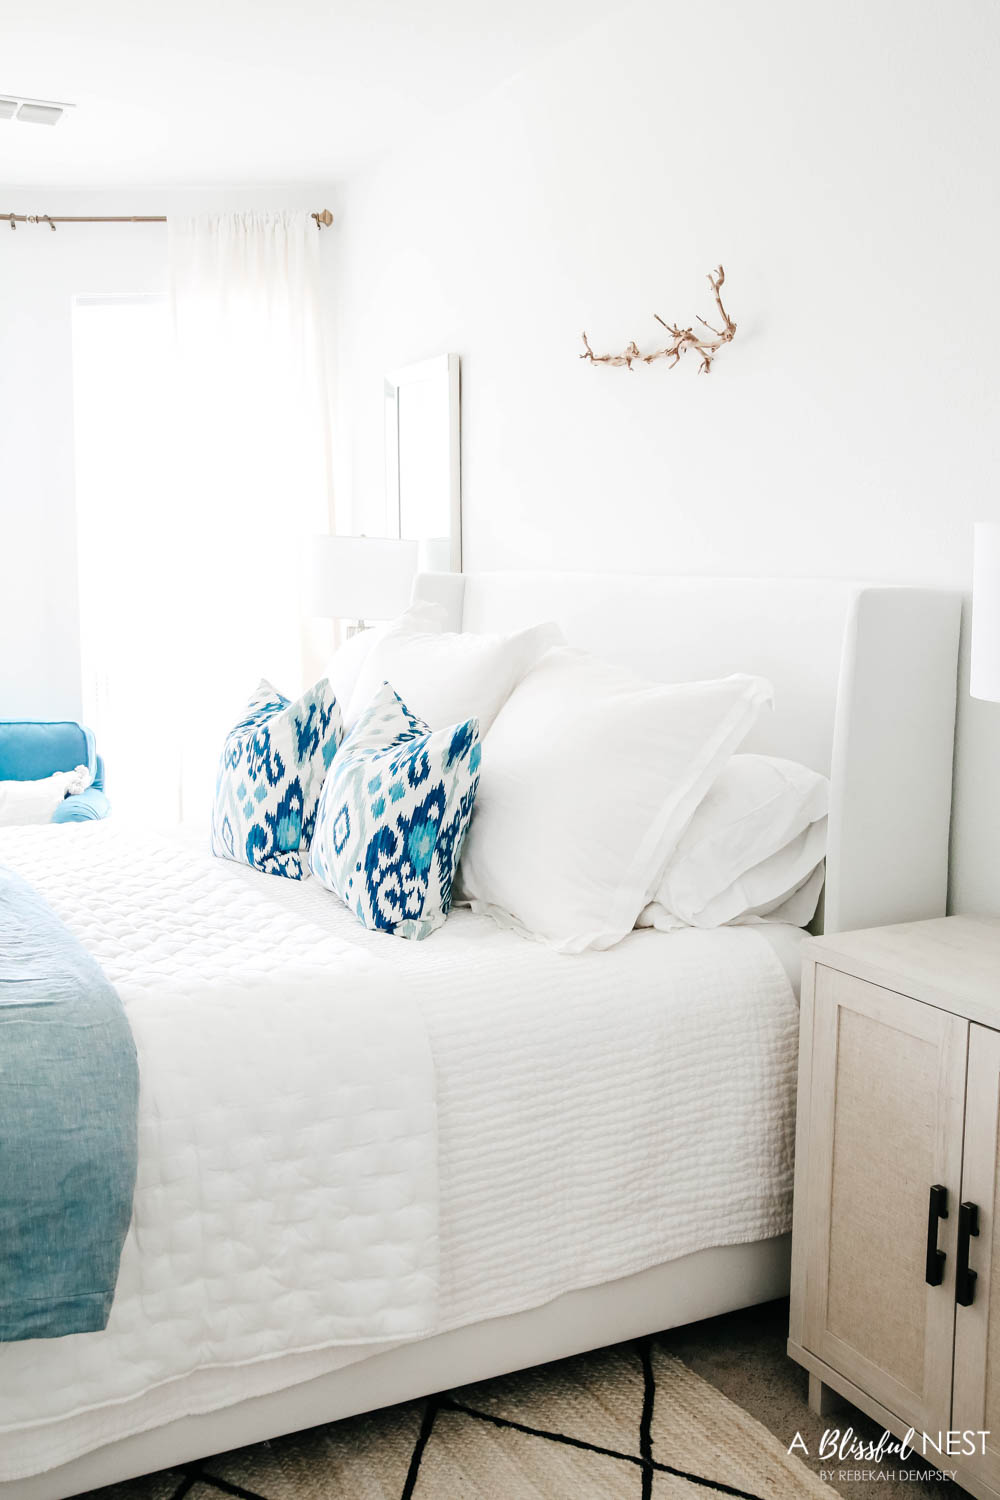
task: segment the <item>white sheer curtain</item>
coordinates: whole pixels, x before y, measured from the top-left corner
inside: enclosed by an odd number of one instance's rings
[[[170,610],[176,645],[175,701],[168,709],[171,726],[180,726],[182,816],[194,822],[207,818],[217,758],[224,735],[262,675],[291,695],[303,686],[303,630],[300,581],[302,544],[307,536],[330,528],[329,404],[324,365],[318,228],[308,213],[255,212],[180,218],[168,222],[170,281],[176,356],[169,511],[163,560],[172,584]]]
[[[179,758],[175,742],[165,728],[163,683],[172,676],[176,655],[171,626],[174,584],[163,566],[164,519],[172,509],[165,457],[171,427],[171,337],[166,299],[161,297],[104,296],[76,298],[73,315],[74,420],[81,657],[84,718],[94,728],[105,763],[116,822],[176,823],[180,809]]]

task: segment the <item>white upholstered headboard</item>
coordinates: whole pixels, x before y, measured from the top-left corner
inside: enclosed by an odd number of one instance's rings
[[[841,580],[751,579],[507,572],[474,574],[422,574],[415,582],[414,597],[440,601],[448,609],[450,629],[508,632],[547,619],[557,620],[571,645],[595,652],[656,680],[696,680],[742,671],[764,675],[775,685],[775,712],[763,716],[742,748],[787,756],[829,774],[833,780],[824,921],[827,932],[943,914],[946,905],[957,667],[961,596],[954,591],[874,585]]]

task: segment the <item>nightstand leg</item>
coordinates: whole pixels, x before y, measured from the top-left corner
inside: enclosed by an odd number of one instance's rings
[[[831,1415],[842,1408],[846,1403],[840,1395],[813,1373],[810,1373],[808,1379],[808,1405],[813,1412],[822,1417]]]

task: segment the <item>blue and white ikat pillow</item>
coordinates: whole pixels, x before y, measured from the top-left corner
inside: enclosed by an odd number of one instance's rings
[[[406,938],[421,940],[443,924],[451,906],[453,883],[477,791],[481,753],[477,719],[435,732],[409,711],[388,683],[382,686],[342,744],[323,789],[308,862],[313,874],[351,909],[365,926]]]
[[[260,871],[299,880],[307,874],[305,859],[313,833],[321,789],[343,735],[341,709],[325,677],[293,703],[262,679],[243,716],[227,736],[218,770],[212,824],[212,850],[215,855],[252,866]]]

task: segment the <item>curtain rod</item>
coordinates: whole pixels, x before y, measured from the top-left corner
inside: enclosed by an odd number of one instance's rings
[[[53,231],[58,223],[166,223],[168,218],[164,215],[156,216],[52,216],[44,214],[36,214],[26,215],[11,213],[0,216],[4,220],[9,223],[12,230],[20,223],[47,223]],[[334,215],[327,209],[310,214],[319,228],[332,226]]]

